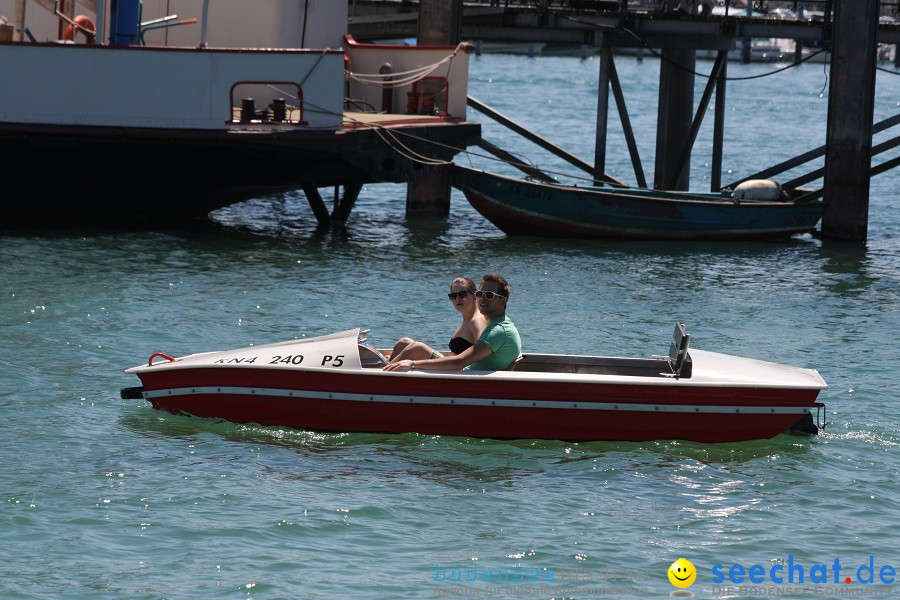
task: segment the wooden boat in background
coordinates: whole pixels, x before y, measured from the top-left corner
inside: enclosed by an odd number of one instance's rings
[[[514,178],[455,165],[452,169],[451,184],[463,192],[473,207],[498,228],[511,235],[570,236],[602,238],[706,240],[740,240],[778,238],[811,231],[823,215],[825,203],[811,196],[790,197],[778,188],[777,199],[754,199],[752,192],[741,198],[730,192],[714,193],[669,192],[650,189],[555,185]]]
[[[556,439],[573,441],[683,439],[701,442],[728,442],[769,438],[798,425],[808,432],[818,431],[810,413],[825,407],[815,399],[826,384],[817,371],[689,348],[690,335],[677,324],[668,355],[643,359],[527,353],[509,371],[435,371],[385,372],[385,355],[366,343],[359,328],[324,336],[221,352],[196,354],[177,359],[157,352],[146,364],[126,370],[140,378],[142,386],[122,389],[122,398],[145,398],[157,409],[236,422],[324,431],[406,433],[506,439]]]

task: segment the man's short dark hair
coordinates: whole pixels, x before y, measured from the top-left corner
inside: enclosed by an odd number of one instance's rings
[[[501,294],[508,298],[510,294],[510,287],[507,281],[501,276],[497,274],[488,274],[483,276],[482,283],[486,281],[494,282],[499,285],[499,290]]]

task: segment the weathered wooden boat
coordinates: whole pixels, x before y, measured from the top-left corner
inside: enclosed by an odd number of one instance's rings
[[[627,440],[683,439],[701,442],[726,442],[770,438],[797,425],[816,432],[812,414],[824,406],[815,400],[826,384],[817,371],[689,348],[690,335],[678,324],[668,354],[644,359],[527,353],[508,370],[494,372],[417,370],[409,372],[385,372],[385,354],[367,344],[359,328],[324,336],[180,358],[154,353],[147,364],[126,370],[140,378],[142,385],[121,390],[122,398],[145,398],[157,409],[236,422],[324,431],[434,434],[508,439]]]
[[[748,192],[697,193],[664,191],[644,189],[557,185],[524,180],[454,165],[451,178],[452,185],[460,189],[474,208],[498,228],[511,235],[570,236],[605,238],[705,240],[740,240],[784,237],[813,230],[825,210],[823,202],[812,194],[790,196],[778,188],[776,198],[770,200],[772,187],[763,187],[759,195],[752,186]]]

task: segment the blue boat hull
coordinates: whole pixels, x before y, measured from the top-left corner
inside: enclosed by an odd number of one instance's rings
[[[736,240],[777,238],[812,231],[825,210],[823,203],[817,200],[803,202],[783,201],[776,202],[737,200],[726,194],[699,194],[648,190],[583,187],[543,184],[479,171],[455,165],[452,176],[452,184],[461,190],[475,209],[504,232],[511,235],[570,236],[606,238],[647,239],[695,239]]]

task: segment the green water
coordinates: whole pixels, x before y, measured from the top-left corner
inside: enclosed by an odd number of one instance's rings
[[[367,186],[346,232],[317,235],[301,193],[257,200],[217,212],[215,227],[191,231],[3,231],[0,241],[0,590],[4,598],[420,598],[444,596],[594,598],[622,595],[666,596],[675,589],[665,576],[670,563],[683,556],[697,567],[695,597],[748,597],[755,594],[727,581],[716,585],[713,567],[762,565],[768,578],[772,566],[802,565],[806,580],[782,585],[780,596],[822,595],[839,584],[810,582],[810,568],[840,561],[842,589],[893,592],[898,584],[876,585],[880,567],[900,564],[895,542],[900,513],[898,408],[900,213],[894,174],[873,179],[869,243],[861,247],[827,244],[806,235],[779,243],[681,244],[509,239],[481,218],[455,193],[449,221],[426,225],[405,222],[403,187]],[[520,329],[525,350],[644,356],[664,352],[674,322],[686,322],[696,347],[819,369],[831,387],[822,394],[830,426],[817,438],[780,435],[772,440],[733,444],[502,441],[417,435],[329,434],[234,424],[159,413],[142,400],[120,400],[119,389],[138,382],[122,372],[158,351],[176,355],[270,342],[363,326],[380,347],[405,334],[443,345],[457,322],[444,290],[454,275],[479,276],[491,270],[502,273],[513,284],[509,313]],[[762,80],[743,93],[729,91],[729,106],[738,114],[726,164],[738,177],[822,143],[821,66],[778,81]],[[472,63],[472,94],[493,105],[516,99],[523,119],[564,145],[592,143],[566,136],[578,128],[567,111],[542,110],[591,93],[597,66],[592,60],[485,57]],[[620,76],[634,95],[656,75],[657,64],[619,61]],[[895,112],[900,91],[896,76],[879,72],[879,118]],[[521,92],[541,76],[551,91],[568,81],[572,87],[529,100]],[[860,584],[856,570],[872,557],[876,583]],[[694,180],[703,182],[704,160],[697,158]],[[653,145],[653,133],[645,129],[640,143]]]

